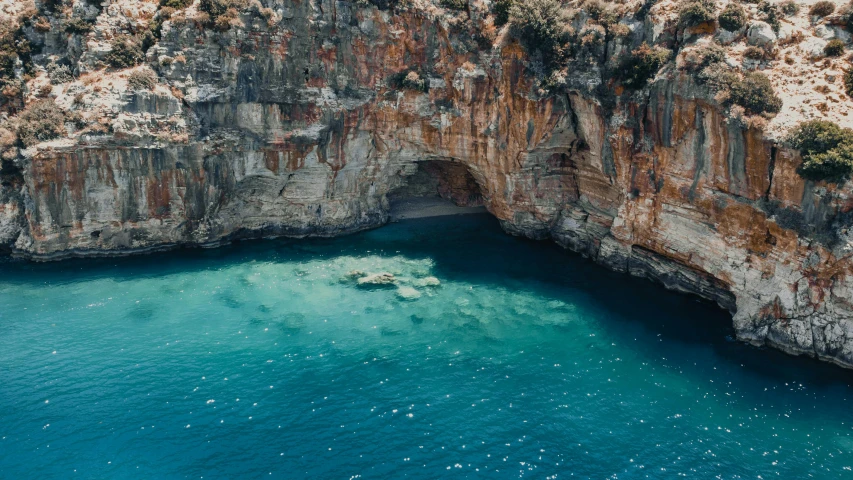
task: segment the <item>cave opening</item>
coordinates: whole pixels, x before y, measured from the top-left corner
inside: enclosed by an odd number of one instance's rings
[[[414,218],[486,212],[484,195],[481,187],[472,174],[468,167],[462,164],[443,160],[425,160],[416,163],[414,172],[404,176],[401,185],[387,194],[390,205],[390,219],[394,221],[406,218]]]

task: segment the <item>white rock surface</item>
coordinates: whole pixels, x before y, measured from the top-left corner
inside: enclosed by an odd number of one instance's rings
[[[747,38],[750,45],[763,46],[774,43],[777,39],[777,37],[770,25],[762,21],[756,21],[751,24],[747,32]]]

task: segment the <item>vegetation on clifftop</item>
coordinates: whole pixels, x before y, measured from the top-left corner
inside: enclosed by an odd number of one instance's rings
[[[745,26],[748,20],[748,16],[745,10],[740,5],[733,3],[729,3],[719,15],[718,20],[720,27],[728,31],[734,32],[739,30]]]
[[[105,57],[105,61],[111,66],[115,68],[127,68],[132,67],[140,63],[144,56],[141,46],[135,39],[128,37],[117,37],[111,44],[111,50]]]
[[[543,63],[548,67],[553,68],[562,63],[570,53],[573,30],[571,26],[571,12],[567,9],[557,0],[531,0],[523,2],[515,2],[509,9],[509,19],[512,26],[521,40],[530,51],[541,55]]]
[[[70,115],[59,107],[51,100],[44,99],[36,102],[27,107],[18,119],[16,133],[21,145],[25,147],[29,147],[41,142],[65,136],[67,132],[66,123],[77,120],[76,116]]]
[[[670,50],[656,46],[651,48],[645,41],[641,46],[631,52],[631,55],[626,58],[619,71],[619,75],[624,84],[630,88],[642,88],[659,70],[670,58],[672,54]]]
[[[789,134],[788,141],[791,146],[799,150],[804,161],[797,172],[808,180],[839,182],[846,180],[853,172],[853,130],[840,127],[831,121],[814,120],[801,123]]]

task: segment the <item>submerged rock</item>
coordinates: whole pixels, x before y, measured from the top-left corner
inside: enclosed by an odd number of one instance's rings
[[[434,287],[442,285],[438,278],[431,276],[420,279],[416,279],[413,283],[414,285],[424,287]]]
[[[394,275],[390,273],[386,272],[380,272],[382,273],[369,274],[357,280],[357,284],[361,286],[392,285],[396,283],[396,279]]]
[[[418,290],[413,287],[409,286],[398,286],[396,294],[399,298],[406,300],[414,300],[420,298],[422,295]]]

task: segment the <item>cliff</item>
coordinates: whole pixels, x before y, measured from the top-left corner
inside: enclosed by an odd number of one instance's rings
[[[111,40],[147,29],[159,7],[156,2],[125,0],[95,5],[79,0],[43,17],[53,28],[24,27],[25,35],[41,49],[21,99],[27,105],[41,95],[83,118],[67,125],[67,134],[5,155],[0,192],[0,240],[15,256],[44,259],[146,252],[184,245],[213,246],[239,238],[274,236],[332,236],[379,226],[388,220],[388,197],[405,186],[427,161],[438,177],[443,193],[459,202],[481,201],[509,233],[554,241],[615,270],[653,279],[670,288],[713,300],[732,312],[739,339],[853,367],[853,265],[850,258],[851,185],[806,181],[797,174],[801,156],[779,142],[781,127],[795,114],[784,111],[767,125],[736,121],[711,90],[672,61],[642,88],[629,90],[612,78],[616,58],[646,42],[685,48],[716,33],[674,33],[667,5],[625,11],[620,21],[628,30],[569,62],[563,83],[546,91],[528,50],[503,27],[481,36],[490,23],[488,2],[473,1],[461,12],[420,0],[396,7],[335,0],[275,0],[242,10],[223,28],[206,28],[194,4],[164,20],[156,43],[147,50],[142,67],[103,69]],[[52,85],[45,66],[57,59],[68,61],[73,80]],[[158,78],[152,88],[127,88],[130,73],[152,68]],[[61,23],[75,16],[88,19],[94,27],[86,33],[67,33]],[[589,18],[581,14],[575,21],[578,31]],[[833,108],[850,107],[843,96]]]

